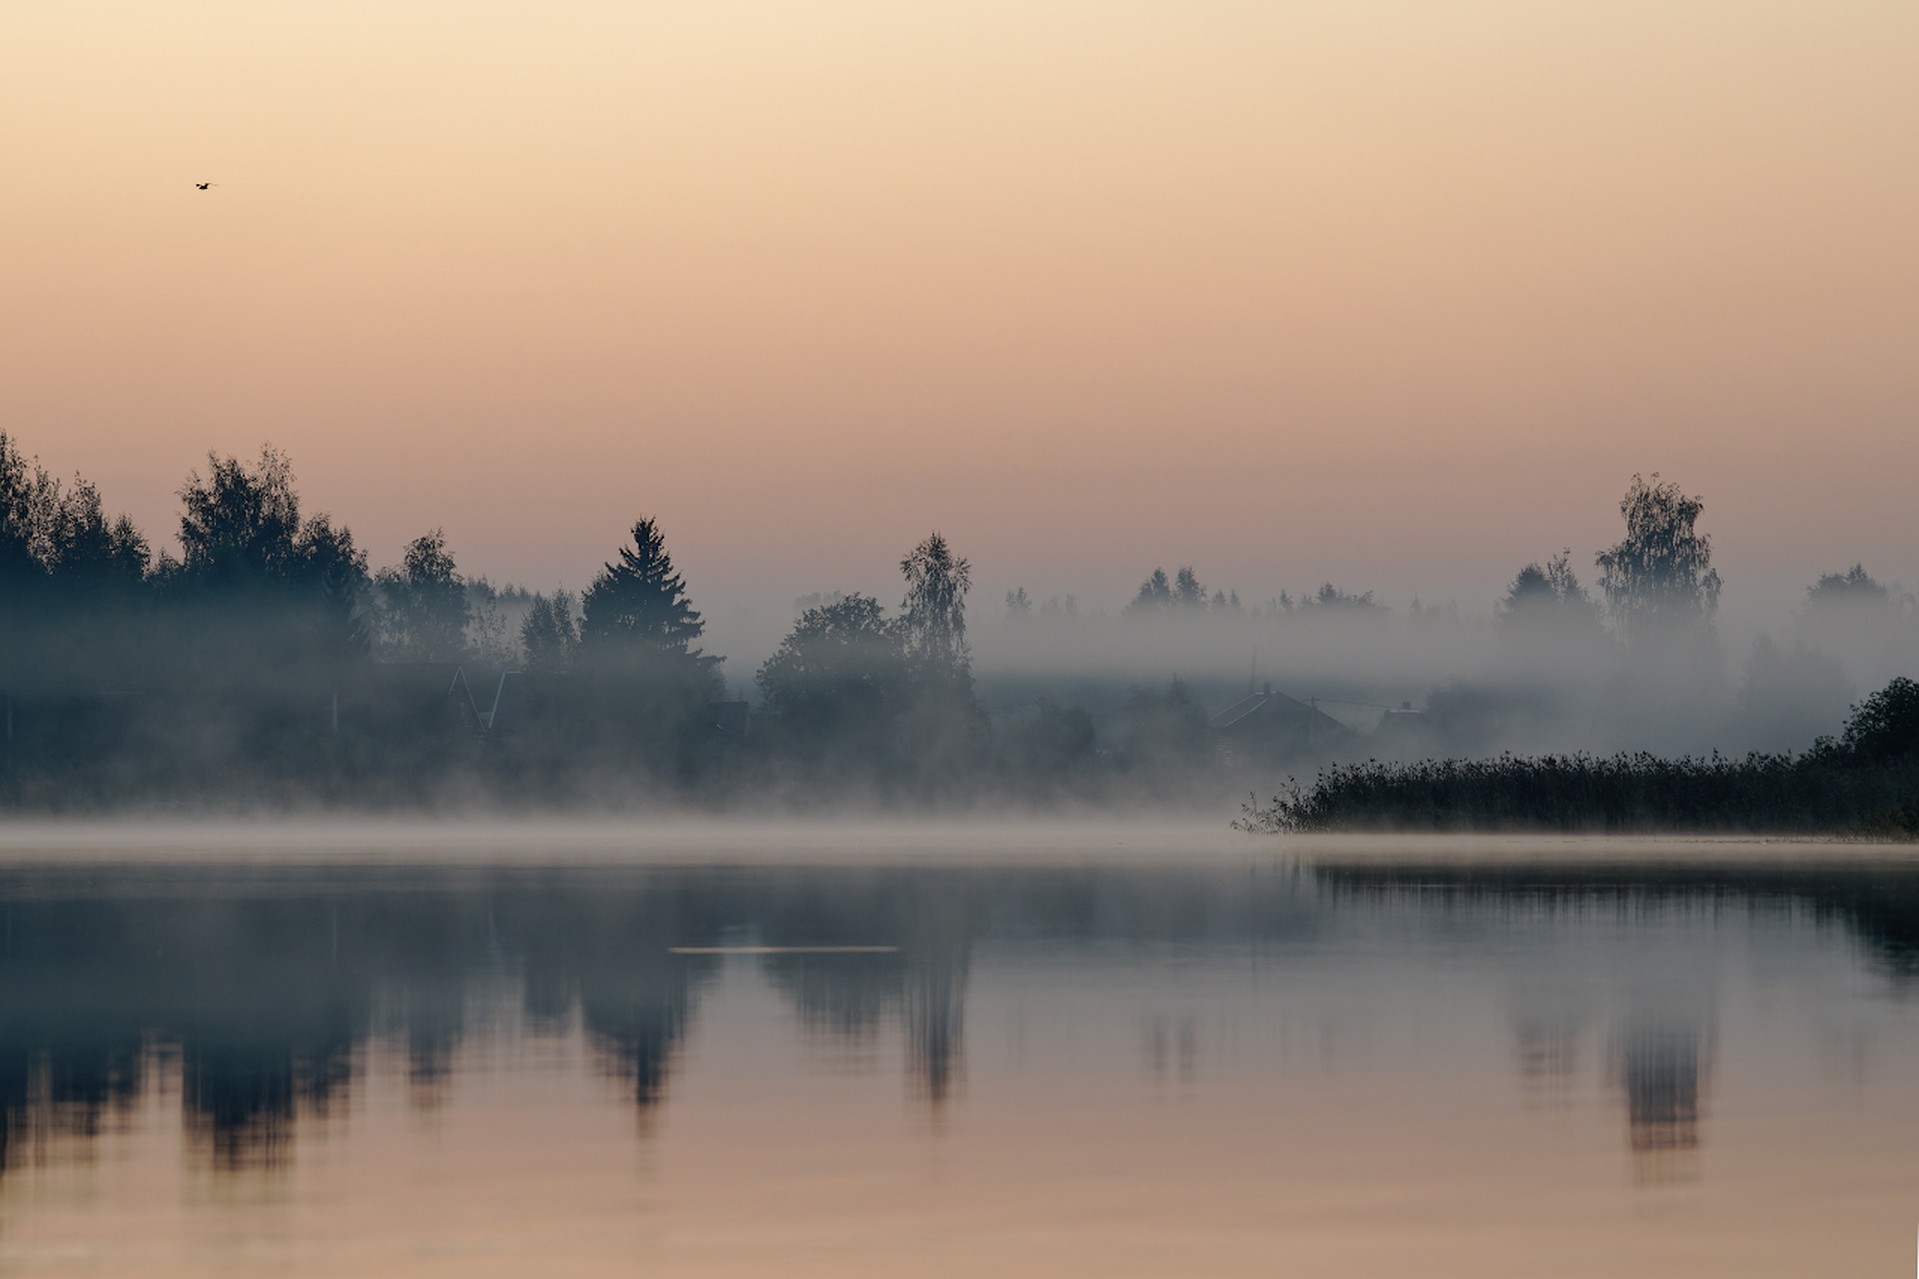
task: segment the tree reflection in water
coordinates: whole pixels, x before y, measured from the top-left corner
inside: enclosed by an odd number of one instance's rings
[[[1919,973],[1919,876],[1897,868],[1458,867],[1365,865],[1250,878],[1243,868],[1123,869],[490,870],[10,871],[0,875],[8,938],[0,962],[0,1174],[123,1125],[144,1098],[175,1086],[192,1155],[216,1171],[282,1167],[302,1124],[339,1113],[362,1083],[369,1043],[403,1051],[411,1104],[435,1106],[476,1023],[510,1001],[525,1036],[583,1035],[595,1066],[643,1116],[665,1103],[702,998],[728,958],[675,952],[750,942],[761,949],[884,946],[897,949],[860,954],[770,953],[751,960],[808,1032],[857,1046],[900,1034],[914,1095],[931,1108],[950,1103],[964,1074],[968,995],[981,943],[1043,947],[1089,964],[1101,954],[1312,953],[1346,929],[1418,930],[1472,912],[1550,919],[1555,912],[1737,905],[1756,912],[1797,912],[1848,930],[1882,974],[1901,984]],[[1710,991],[1693,1003],[1620,1004],[1609,1018],[1608,1074],[1624,1100],[1629,1147],[1652,1179],[1681,1174],[1700,1147],[1714,1039]],[[1509,1018],[1522,1080],[1549,1091],[1574,1074],[1596,1009],[1546,985],[1516,995]],[[1190,1023],[1166,1022],[1142,1069],[1162,1073]]]
[[[1700,1143],[1701,1096],[1706,1074],[1705,1033],[1702,1021],[1644,1017],[1625,1027],[1618,1046],[1617,1079],[1626,1099],[1629,1146],[1638,1176],[1645,1181],[1662,1182],[1688,1180],[1698,1172],[1694,1158]]]

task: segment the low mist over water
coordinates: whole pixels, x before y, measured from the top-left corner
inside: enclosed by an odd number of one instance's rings
[[[0,1278],[763,1279],[1587,1279],[1905,1274],[1919,1217],[1919,245],[1915,0],[1449,0],[955,0],[708,3],[94,0],[0,4],[0,595]]]
[[[1276,846],[1085,830],[1056,837],[873,829],[754,842],[744,830],[619,846],[612,830],[539,844],[502,831],[465,864],[386,832],[245,847],[243,833],[145,847],[122,831],[56,847],[15,840],[0,877],[0,1251],[8,1273],[528,1273],[1065,1274],[1565,1275],[1872,1273],[1909,1257],[1910,1151],[1918,1134],[1919,865],[1841,846],[1371,840]]]

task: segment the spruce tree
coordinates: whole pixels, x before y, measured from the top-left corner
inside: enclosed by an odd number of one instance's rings
[[[583,657],[632,660],[662,656],[687,659],[708,667],[717,664],[718,659],[703,656],[692,644],[703,634],[704,622],[688,600],[683,577],[675,569],[656,520],[642,517],[632,528],[632,546],[621,548],[616,562],[607,563],[583,596],[580,642]]]

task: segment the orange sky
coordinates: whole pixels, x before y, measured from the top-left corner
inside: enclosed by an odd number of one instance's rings
[[[1254,598],[1322,580],[1485,607],[1517,564],[1570,544],[1581,561],[1614,535],[1614,504],[1631,471],[1658,469],[1703,495],[1728,582],[1791,582],[1862,557],[1881,575],[1919,585],[1919,159],[1919,8],[1909,0],[1397,0],[822,0],[806,5],[758,0],[289,0],[65,0],[0,10],[0,423],[58,472],[82,470],[153,532],[170,528],[179,481],[208,447],[250,453],[266,438],[291,451],[308,500],[348,521],[381,564],[412,534],[442,524],[465,568],[534,584],[585,581],[637,513],[658,513],[695,588],[712,602],[858,585],[892,592],[891,561],[933,524],[951,534],[993,592],[1016,583],[1112,604],[1155,563],[1189,562]]]

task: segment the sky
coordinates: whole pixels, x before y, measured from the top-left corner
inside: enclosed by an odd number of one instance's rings
[[[1322,581],[1486,609],[1518,565],[1570,546],[1579,565],[1617,536],[1616,502],[1634,471],[1658,471],[1703,497],[1730,608],[1785,601],[1815,574],[1862,560],[1880,576],[1919,586],[1919,75],[1919,7],[1907,0],[1160,0],[542,0],[66,0],[0,9],[0,422],[56,473],[83,472],[164,543],[183,478],[207,452],[289,451],[309,505],[347,521],[379,565],[438,525],[466,570],[536,586],[585,583],[637,515],[654,514],[708,614],[744,627],[813,589],[896,591],[899,554],[935,526],[971,558],[984,593],[1016,585],[1116,608],[1153,566],[1188,563],[1253,600]]]

